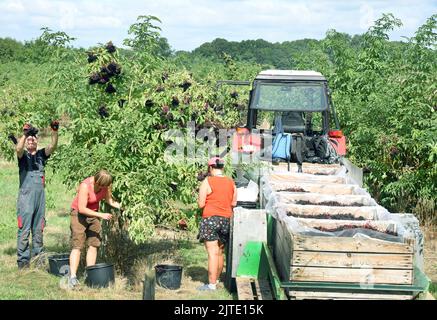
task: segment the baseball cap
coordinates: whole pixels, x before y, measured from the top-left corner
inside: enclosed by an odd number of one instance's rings
[[[218,157],[215,157],[211,158],[208,162],[208,166],[214,166],[218,164],[224,165],[224,160]]]

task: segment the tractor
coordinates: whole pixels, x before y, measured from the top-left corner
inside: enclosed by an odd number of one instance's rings
[[[253,82],[248,106],[246,127],[238,128],[233,144],[233,151],[243,153],[260,153],[261,157],[270,157],[272,162],[285,161],[298,163],[299,173],[303,162],[334,163],[346,155],[346,138],[341,130],[331,97],[326,78],[317,72],[311,71],[277,70],[267,70],[259,73]]]

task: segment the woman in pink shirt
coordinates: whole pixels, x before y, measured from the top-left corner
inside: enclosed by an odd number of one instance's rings
[[[79,186],[78,193],[74,199],[71,208],[71,234],[72,250],[70,256],[70,268],[69,287],[73,288],[79,284],[76,273],[79,266],[81,251],[87,241],[88,247],[86,261],[87,266],[95,265],[97,256],[97,252],[101,242],[101,219],[108,220],[112,220],[112,215],[108,213],[98,213],[100,201],[104,200],[111,206],[120,210],[120,204],[113,200],[111,191],[112,181],[112,177],[106,170],[101,170],[95,176],[86,178]]]

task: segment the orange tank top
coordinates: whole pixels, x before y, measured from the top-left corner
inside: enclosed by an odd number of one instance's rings
[[[97,193],[94,192],[94,186],[92,182],[92,177],[90,177],[86,179],[80,184],[86,184],[88,189],[88,191],[87,208],[96,211],[98,211],[99,207],[99,202],[103,199],[104,199],[107,193],[108,188],[107,187],[103,188]],[[77,194],[72,203],[71,208],[74,210],[79,211],[78,204],[78,194]]]
[[[213,216],[220,216],[230,218],[233,212],[232,207],[232,203],[234,192],[234,187],[235,185],[233,180],[227,177],[208,177],[208,182],[212,190],[211,194],[207,195],[202,217],[207,218]]]

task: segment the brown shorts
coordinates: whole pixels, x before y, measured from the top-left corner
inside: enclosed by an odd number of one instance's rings
[[[92,217],[88,217],[84,215],[80,214],[77,211],[73,210],[71,212],[71,223],[70,227],[71,231],[71,245],[73,249],[83,249],[86,241],[88,246],[100,247],[101,243],[101,224],[99,218]]]

